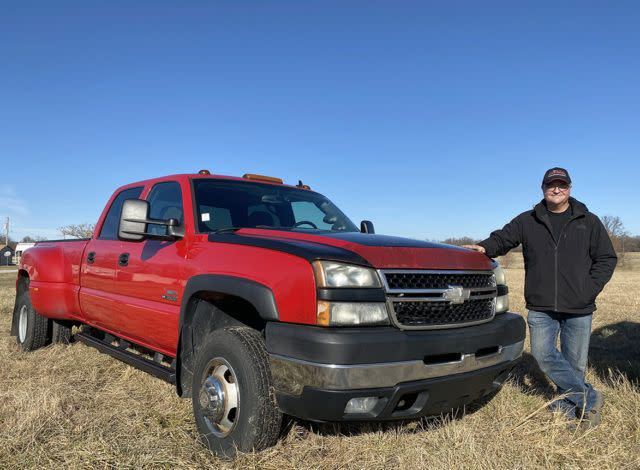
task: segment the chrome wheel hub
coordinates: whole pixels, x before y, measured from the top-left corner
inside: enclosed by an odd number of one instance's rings
[[[19,314],[19,320],[18,335],[20,343],[24,343],[26,339],[27,330],[28,316],[28,310],[26,305],[22,305]]]
[[[199,401],[205,421],[211,433],[219,437],[226,437],[235,427],[239,414],[239,390],[236,375],[228,362],[222,358],[214,358],[207,366],[199,393]]]

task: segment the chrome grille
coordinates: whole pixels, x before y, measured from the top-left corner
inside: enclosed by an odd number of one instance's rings
[[[497,291],[495,277],[491,271],[429,271],[407,270],[384,270],[380,272],[384,285],[393,321],[399,327],[405,329],[423,329],[460,327],[490,321],[494,316]]]

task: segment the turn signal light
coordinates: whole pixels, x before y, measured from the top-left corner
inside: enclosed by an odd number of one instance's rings
[[[324,301],[320,300],[317,304],[317,319],[316,321],[317,325],[325,326],[329,326],[330,322],[330,312],[331,310],[329,301]]]
[[[243,177],[245,179],[261,181],[283,184],[283,180],[279,178],[262,175],[254,174],[244,174]]]

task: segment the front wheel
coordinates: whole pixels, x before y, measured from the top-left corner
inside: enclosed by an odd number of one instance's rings
[[[196,358],[193,379],[193,393],[192,400],[196,424],[203,442],[212,452],[225,457],[234,457],[237,452],[259,451],[275,444],[279,435],[282,416],[277,406],[268,359],[263,339],[257,331],[244,327],[215,330],[207,336]]]
[[[47,345],[48,341],[48,319],[38,314],[32,307],[28,290],[25,290],[19,294],[17,301],[17,319],[18,325],[16,338],[18,343],[23,351],[33,351]]]

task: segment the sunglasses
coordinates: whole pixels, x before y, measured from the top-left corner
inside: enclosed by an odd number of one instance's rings
[[[545,190],[550,190],[556,188],[562,191],[568,190],[567,189],[571,186],[567,183],[563,182],[552,182],[544,185]]]

